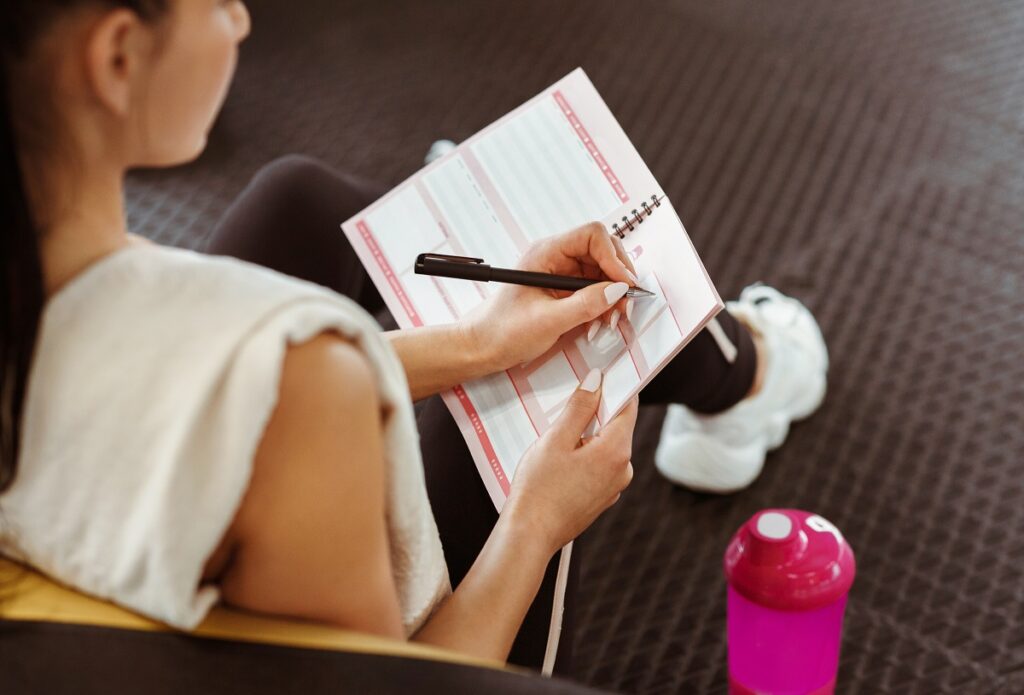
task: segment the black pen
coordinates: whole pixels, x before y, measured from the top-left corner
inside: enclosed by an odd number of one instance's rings
[[[416,274],[472,280],[483,282],[497,282],[566,291],[575,291],[607,280],[600,280],[511,269],[496,268],[484,263],[483,259],[432,253],[424,253],[417,256],[414,268]],[[655,296],[654,292],[638,287],[630,287],[626,293],[626,297],[646,297]]]

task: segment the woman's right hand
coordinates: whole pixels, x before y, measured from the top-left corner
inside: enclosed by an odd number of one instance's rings
[[[526,525],[532,535],[548,543],[552,554],[580,534],[603,512],[618,500],[621,493],[630,483],[633,473],[631,461],[632,436],[637,414],[638,403],[636,397],[594,437],[582,438],[594,418],[601,398],[601,373],[594,369],[570,398],[563,412],[548,430],[527,450],[516,469],[509,498],[501,514],[510,514],[516,522]]]

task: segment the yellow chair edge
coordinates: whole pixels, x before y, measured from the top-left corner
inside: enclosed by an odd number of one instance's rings
[[[202,638],[269,644],[294,647],[426,659],[496,669],[507,668],[502,662],[478,658],[432,646],[396,640],[307,622],[259,616],[217,605],[191,635]],[[135,613],[109,602],[90,597],[59,584],[33,570],[0,558],[0,577],[12,579],[4,582],[0,604],[0,618],[9,621],[62,623],[151,632],[176,632],[173,628]]]

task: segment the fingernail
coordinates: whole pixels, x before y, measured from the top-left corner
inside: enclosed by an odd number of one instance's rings
[[[613,304],[623,297],[630,287],[627,284],[622,282],[616,282],[606,288],[605,291],[606,300],[609,305]]]
[[[634,305],[635,300],[632,298],[628,298],[626,304],[626,314],[627,320],[631,321]]]
[[[627,268],[626,269],[626,273],[630,280],[634,286],[638,284],[638,279],[636,275]]]
[[[582,390],[593,393],[597,390],[601,383],[602,375],[601,371],[595,368],[590,371],[579,387]]]
[[[596,319],[592,321],[588,329],[587,338],[588,342],[592,342],[594,338],[597,334],[600,329],[601,325],[600,319]]]
[[[613,331],[617,326],[617,322],[618,324],[621,314],[621,312],[616,308],[612,313],[610,319],[610,327]]]

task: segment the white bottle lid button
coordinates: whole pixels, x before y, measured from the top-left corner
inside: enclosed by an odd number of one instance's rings
[[[789,516],[785,514],[777,512],[765,512],[758,517],[756,524],[757,531],[763,536],[770,539],[785,539],[791,534],[793,527],[793,523]]]

